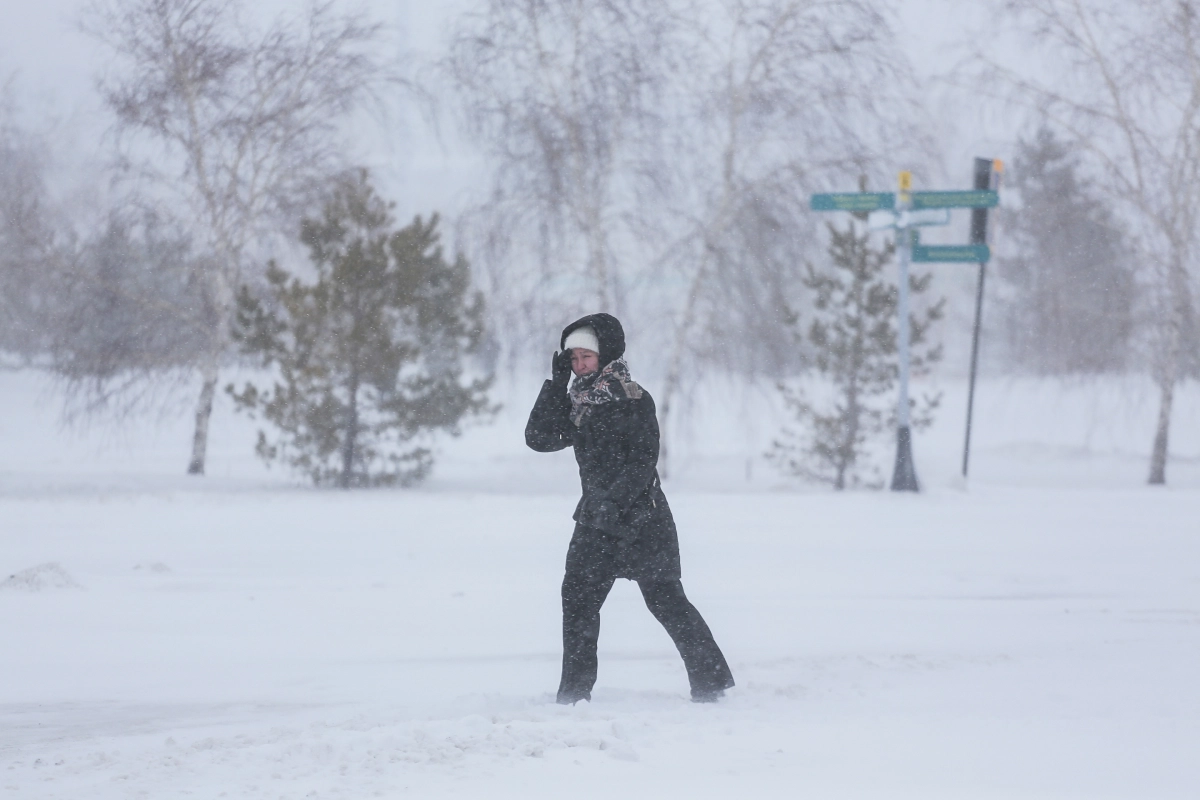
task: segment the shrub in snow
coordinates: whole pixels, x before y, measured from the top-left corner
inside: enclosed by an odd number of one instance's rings
[[[51,589],[59,589],[82,588],[79,583],[56,562],[49,562],[29,568],[11,575],[0,583],[0,590],[41,591]]]

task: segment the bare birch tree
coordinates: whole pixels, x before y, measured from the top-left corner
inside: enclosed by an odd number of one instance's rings
[[[380,29],[359,17],[335,15],[329,2],[313,3],[299,17],[281,17],[263,29],[251,23],[239,0],[99,0],[85,13],[84,28],[109,47],[115,66],[99,83],[105,102],[114,115],[127,177],[190,226],[197,242],[212,258],[203,275],[203,290],[212,313],[203,353],[194,366],[201,380],[188,473],[204,474],[209,421],[219,372],[231,352],[230,327],[238,287],[244,281],[254,243],[286,219],[289,223],[322,179],[343,166],[339,151],[339,126],[376,84],[384,70],[373,49]]]
[[[51,279],[60,293],[45,310],[45,333],[51,368],[64,383],[67,418],[84,417],[102,411],[120,416],[136,414],[171,392],[192,374],[194,365],[207,354],[209,334],[215,324],[203,276],[212,266],[209,259],[194,252],[190,236],[178,226],[158,219],[152,214],[138,215],[113,211],[101,228],[80,240],[69,252],[59,248]]]
[[[665,253],[665,264],[683,277],[682,304],[675,304],[661,414],[665,428],[685,378],[682,366],[722,357],[739,372],[797,366],[787,329],[792,313],[787,303],[801,279],[800,268],[816,236],[807,207],[810,193],[868,174],[883,175],[886,146],[889,166],[906,154],[922,153],[921,114],[911,101],[913,80],[879,4],[863,0],[718,0],[704,4],[690,40],[695,48],[687,95],[693,101],[681,122],[688,173],[679,180],[690,187],[682,240]]]
[[[1123,210],[1140,246],[1143,274],[1157,300],[1150,364],[1161,395],[1149,469],[1150,484],[1164,484],[1174,391],[1182,375],[1185,327],[1193,313],[1200,234],[1200,1],[1187,0],[1007,0],[998,4],[1019,34],[1038,43],[1049,62],[1037,73],[1003,62],[989,51],[977,55],[980,72],[973,88],[1004,87],[1009,99],[1031,103],[1086,156],[1096,179],[1116,208]]]
[[[45,352],[47,341],[44,316],[46,300],[54,295],[50,284],[51,268],[59,253],[60,244],[54,212],[50,209],[45,182],[46,156],[31,133],[18,124],[15,102],[8,87],[0,84],[0,352],[13,359],[15,365],[24,364]]]
[[[507,317],[499,321],[499,329],[519,336],[548,322],[543,309],[553,309],[555,320],[584,309],[618,311],[623,298],[622,257],[627,259],[661,164],[653,147],[660,119],[656,110],[667,75],[675,17],[669,0],[484,0],[481,10],[464,16],[454,36],[446,69],[464,104],[470,129],[482,142],[496,169],[489,198],[474,218],[491,293],[506,300],[491,307]]]

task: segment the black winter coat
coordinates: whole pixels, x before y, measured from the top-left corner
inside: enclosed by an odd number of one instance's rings
[[[528,447],[543,453],[574,447],[582,485],[582,495],[573,517],[577,523],[568,558],[598,562],[595,568],[611,570],[617,577],[657,581],[677,580],[681,577],[677,531],[658,477],[659,432],[654,401],[643,388],[638,398],[626,397],[590,408],[578,429],[570,418],[571,402],[564,386],[546,380],[529,417],[525,435]]]

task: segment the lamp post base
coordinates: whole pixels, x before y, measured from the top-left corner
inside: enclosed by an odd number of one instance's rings
[[[894,491],[902,491],[919,492],[919,485],[913,460],[910,428],[906,426],[897,429],[897,448],[895,464],[890,489]]]

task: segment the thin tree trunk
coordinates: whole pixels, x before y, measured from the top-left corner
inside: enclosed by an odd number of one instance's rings
[[[659,413],[660,421],[660,452],[658,466],[662,480],[667,479],[671,468],[670,455],[670,438],[667,432],[674,396],[679,385],[680,373],[678,365],[679,359],[673,356],[672,360],[664,386],[663,399]]]
[[[356,451],[356,441],[359,428],[359,420],[357,406],[357,394],[359,383],[357,375],[352,375],[349,390],[349,416],[345,440],[343,444],[343,466],[339,481],[340,488],[346,489],[350,487]]]
[[[708,268],[715,249],[711,243],[724,231],[727,221],[727,215],[733,203],[735,166],[738,151],[739,115],[742,109],[742,95],[734,88],[733,65],[730,61],[726,73],[727,91],[732,99],[726,119],[728,137],[722,155],[723,172],[721,201],[709,232],[713,238],[706,237],[704,255],[691,283],[683,316],[677,328],[664,387],[661,415],[663,434],[660,438],[660,463],[661,475],[665,480],[670,470],[667,428],[674,398],[680,387],[682,379],[682,363],[686,338],[692,327],[700,294],[707,276]]]
[[[675,397],[681,386],[683,361],[686,338],[692,327],[699,295],[705,278],[709,257],[707,251],[689,289],[688,298],[676,334],[672,349],[660,407],[661,430],[659,467],[662,478],[667,479],[671,466],[669,455],[669,436],[667,429]]]
[[[837,491],[842,491],[845,487],[845,474],[847,467],[844,457],[839,461],[833,487]]]
[[[1151,458],[1149,484],[1154,485],[1165,485],[1165,469],[1167,460],[1170,419],[1172,410],[1174,390],[1174,380],[1165,378],[1160,383],[1160,406]]]
[[[856,459],[855,447],[860,421],[859,388],[858,384],[862,362],[863,336],[863,326],[859,325],[852,345],[849,376],[846,393],[846,422],[843,441],[841,442],[837,475],[835,485],[835,490],[845,490],[845,474]],[[861,274],[856,272],[854,291],[854,312],[857,319],[861,321],[865,315]],[[865,252],[860,258],[866,258]]]
[[[205,471],[208,434],[221,361],[229,342],[228,321],[232,319],[234,304],[233,281],[224,268],[210,271],[208,278],[217,324],[210,341],[208,353],[201,367],[202,387],[196,410],[192,454],[187,474],[203,475]]]
[[[1159,370],[1160,406],[1151,457],[1149,481],[1150,485],[1162,485],[1166,484],[1165,471],[1168,455],[1169,433],[1175,386],[1178,381],[1183,335],[1183,328],[1190,306],[1190,296],[1187,272],[1183,265],[1184,259],[1177,244],[1169,269],[1168,284],[1171,296],[1171,313],[1167,324],[1166,341]]]
[[[620,310],[615,308],[614,299],[615,293],[612,289],[605,244],[605,237],[599,209],[589,209],[587,213],[589,218],[588,247],[588,267],[597,285],[600,307],[602,311],[616,313]]]
[[[840,444],[836,477],[834,489],[839,490],[845,490],[845,475],[855,460],[855,445],[859,423],[860,411],[858,397],[858,371],[857,356],[852,364],[850,380],[846,393],[847,407],[843,440]],[[856,352],[858,347],[856,342]]]
[[[207,445],[209,426],[218,378],[218,370],[215,364],[204,368],[202,374],[203,382],[195,413],[195,423],[191,458],[186,472],[191,475],[201,475],[205,474]]]

